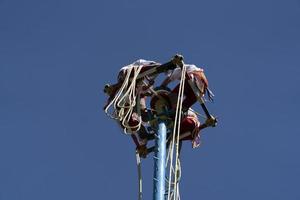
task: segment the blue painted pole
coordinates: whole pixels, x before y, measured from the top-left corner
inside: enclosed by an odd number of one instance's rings
[[[164,121],[159,121],[158,128],[158,135],[155,140],[155,146],[156,148],[154,158],[154,170],[153,191],[153,200],[164,200],[165,190],[165,170],[166,150],[166,133],[167,135],[166,125]]]

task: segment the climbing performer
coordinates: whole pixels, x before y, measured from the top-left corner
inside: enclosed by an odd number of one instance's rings
[[[209,100],[212,101],[213,99],[213,93],[209,90],[208,85],[208,81],[204,73],[204,70],[192,64],[184,64],[186,68],[186,77],[184,91],[185,98],[184,98],[182,106],[183,106],[183,110],[186,111],[197,101],[197,95],[194,91],[192,87],[196,88],[197,91],[201,98],[202,97],[207,93]],[[162,82],[161,87],[163,88],[168,86],[168,84],[176,80],[180,80],[181,78],[182,67],[178,67],[169,73],[169,74],[166,79]],[[179,90],[179,85],[180,87],[179,83],[172,91],[170,95],[171,99],[177,99],[173,97],[177,97]],[[174,102],[174,107],[176,104],[176,102]],[[191,82],[194,85],[190,85]]]
[[[136,149],[139,153],[141,157],[146,158],[146,157],[148,153],[148,149],[147,144],[149,140],[153,140],[155,138],[154,134],[149,134],[144,125],[142,128],[132,134],[131,135],[132,139],[136,146]]]
[[[202,130],[208,127],[216,125],[215,124],[215,122],[213,118],[209,118],[204,122],[206,123],[201,123],[197,115],[198,113],[191,109],[189,109],[189,110],[185,112],[182,118],[180,127],[180,131],[179,140],[182,141],[191,141],[192,145],[192,148],[196,148],[200,146],[201,144],[201,130]],[[139,153],[141,157],[146,158],[148,153],[149,153],[153,150],[151,147],[149,152],[149,149],[147,146],[148,141],[152,140],[155,138],[154,134],[148,133],[148,131],[143,127],[137,132],[131,135],[131,136],[133,140],[136,145],[136,148]],[[171,135],[167,136],[170,137]]]
[[[186,112],[185,112],[184,116],[181,121],[180,132],[180,136],[179,138],[181,141],[188,140],[192,141],[192,147],[195,148],[199,147],[201,143],[200,136],[200,131],[205,128],[214,125],[214,120],[210,119],[212,118],[207,119],[205,123],[203,124],[201,124],[198,117],[196,112],[194,110],[190,109]]]

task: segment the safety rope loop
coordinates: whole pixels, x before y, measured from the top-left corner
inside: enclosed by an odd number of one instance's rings
[[[139,116],[138,124],[136,126],[132,126],[128,124],[132,116],[136,102],[136,79],[142,68],[141,66],[138,67],[134,67],[134,76],[132,79],[131,85],[129,86],[130,90],[129,88],[121,100],[125,99],[125,97],[128,97],[128,102],[126,102],[123,108],[124,109],[128,109],[122,121],[122,124],[125,128],[125,133],[129,132],[126,130],[131,129],[139,129],[141,125],[141,120]],[[140,103],[139,101],[138,104]]]
[[[132,69],[130,66],[126,71],[126,76],[123,82],[121,87],[118,91],[114,98],[109,104],[106,108],[105,111],[106,114],[110,117],[114,119],[118,119],[118,112],[119,114],[117,107],[117,103],[120,98],[120,96],[124,93],[125,87],[126,89],[129,81],[130,74],[132,70]],[[109,109],[113,104],[114,110],[113,114],[108,113]]]

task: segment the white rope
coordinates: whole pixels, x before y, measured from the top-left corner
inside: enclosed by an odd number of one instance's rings
[[[125,127],[124,132],[127,133],[127,129],[135,129],[139,130],[142,120],[141,121],[141,116],[139,116],[139,121],[138,125],[134,126],[132,126],[128,125],[128,121],[129,121],[132,115],[134,108],[136,104],[136,81],[137,77],[140,72],[142,68],[142,65],[137,66],[139,67],[134,67],[134,75],[131,81],[131,83],[128,90],[125,93],[118,103],[118,107],[121,107],[123,116],[118,115],[122,121],[122,125]],[[126,102],[126,101],[128,97],[128,102]],[[126,113],[126,109],[128,109],[127,111]],[[138,104],[140,103],[139,101]],[[123,102],[123,106],[122,104]]]
[[[138,124],[134,126],[128,124],[129,121],[132,116],[133,111],[135,106],[136,106],[136,81],[139,74],[143,66],[144,65],[135,65],[131,64],[133,65],[129,65],[125,72],[126,76],[121,87],[120,88],[114,98],[109,104],[105,110],[105,113],[110,117],[114,119],[119,120],[124,128],[124,133],[126,133],[127,134],[129,129],[132,129],[139,130],[141,126],[142,120],[141,121],[141,116],[138,116]],[[113,105],[114,110],[113,113],[109,113],[109,108]],[[131,79],[130,76],[133,71],[133,76]]]
[[[177,173],[179,174],[176,174],[173,166],[171,165],[170,165],[172,173],[171,174],[172,177],[178,175],[178,180],[176,184],[177,184],[177,199],[180,200],[179,185],[179,181],[181,178],[181,170],[180,159],[178,158],[179,159],[178,162],[178,168]],[[171,185],[173,189],[171,189],[170,194],[170,199],[174,199],[173,198],[175,194],[174,189],[174,183],[171,182]],[[168,163],[171,152],[171,148],[169,148],[166,160],[166,168],[168,167]],[[166,181],[169,185],[169,181],[167,177],[166,176]]]
[[[183,96],[184,92],[185,78],[186,69],[187,68],[183,67],[182,72],[182,76],[181,78],[183,83],[181,84],[183,85],[182,88],[181,95],[182,95],[180,100],[181,100],[180,104],[179,113],[179,120],[177,132],[176,140],[176,152],[175,157],[176,155],[175,166],[175,173],[174,182],[175,186],[174,189],[175,193],[174,196],[174,200],[176,200],[178,195],[177,190],[179,182],[177,181],[181,178],[178,178],[177,171],[178,173],[178,165],[180,165],[179,160],[179,145],[180,131],[180,127],[181,123],[180,123],[182,112],[181,113],[182,108]]]
[[[138,200],[142,200],[142,179],[141,164],[141,160],[138,152],[136,149],[136,159],[137,163],[138,177]]]
[[[173,195],[171,197],[172,174],[173,162],[174,147],[175,139],[175,135],[176,135],[178,139],[176,139],[176,158],[175,162],[177,165],[178,161],[178,148],[180,128],[181,112],[182,108],[182,104],[184,92],[184,85],[185,79],[186,67],[187,66],[183,65],[180,83],[179,88],[179,93],[178,95],[176,108],[175,119],[172,137],[172,141],[169,148],[171,148],[170,153],[171,151],[170,158],[170,166],[169,175],[168,194],[167,199],[170,200]],[[174,189],[176,189],[176,180],[177,182],[176,170],[178,169],[175,165],[175,178],[174,176],[175,182]],[[174,196],[174,200],[176,196],[176,194],[175,193]],[[177,190],[172,190],[175,191]],[[177,124],[178,122],[178,126]]]
[[[108,105],[105,110],[105,113],[110,117],[113,119],[118,119],[117,115],[118,115],[116,110],[117,108],[116,109],[116,104],[120,97],[123,93],[128,84],[130,75],[132,70],[132,68],[128,68],[126,71],[126,76],[122,84],[122,85],[118,91],[114,98]],[[109,110],[112,105],[114,106],[114,112],[111,114],[108,112]]]
[[[165,180],[168,185],[169,185],[169,182],[173,188],[174,186],[175,185],[171,183],[169,179],[174,175],[174,169],[172,165],[172,163],[170,163],[168,164],[170,156],[172,152],[171,151],[171,147],[170,149],[169,147],[167,156],[166,161],[166,169],[167,169],[169,165],[171,171],[171,175],[170,175],[168,180],[168,177],[165,177],[166,180]],[[172,198],[174,193],[171,189],[170,193],[170,197]],[[168,195],[169,193],[169,189],[167,189]],[[171,143],[174,141],[171,141],[170,145],[172,145]]]

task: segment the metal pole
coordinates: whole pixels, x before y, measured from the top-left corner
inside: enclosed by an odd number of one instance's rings
[[[153,200],[164,200],[165,190],[165,174],[166,146],[166,133],[167,135],[166,125],[164,121],[159,121],[158,128],[158,134],[155,140],[155,146],[156,148],[154,158],[154,166],[153,195]]]

